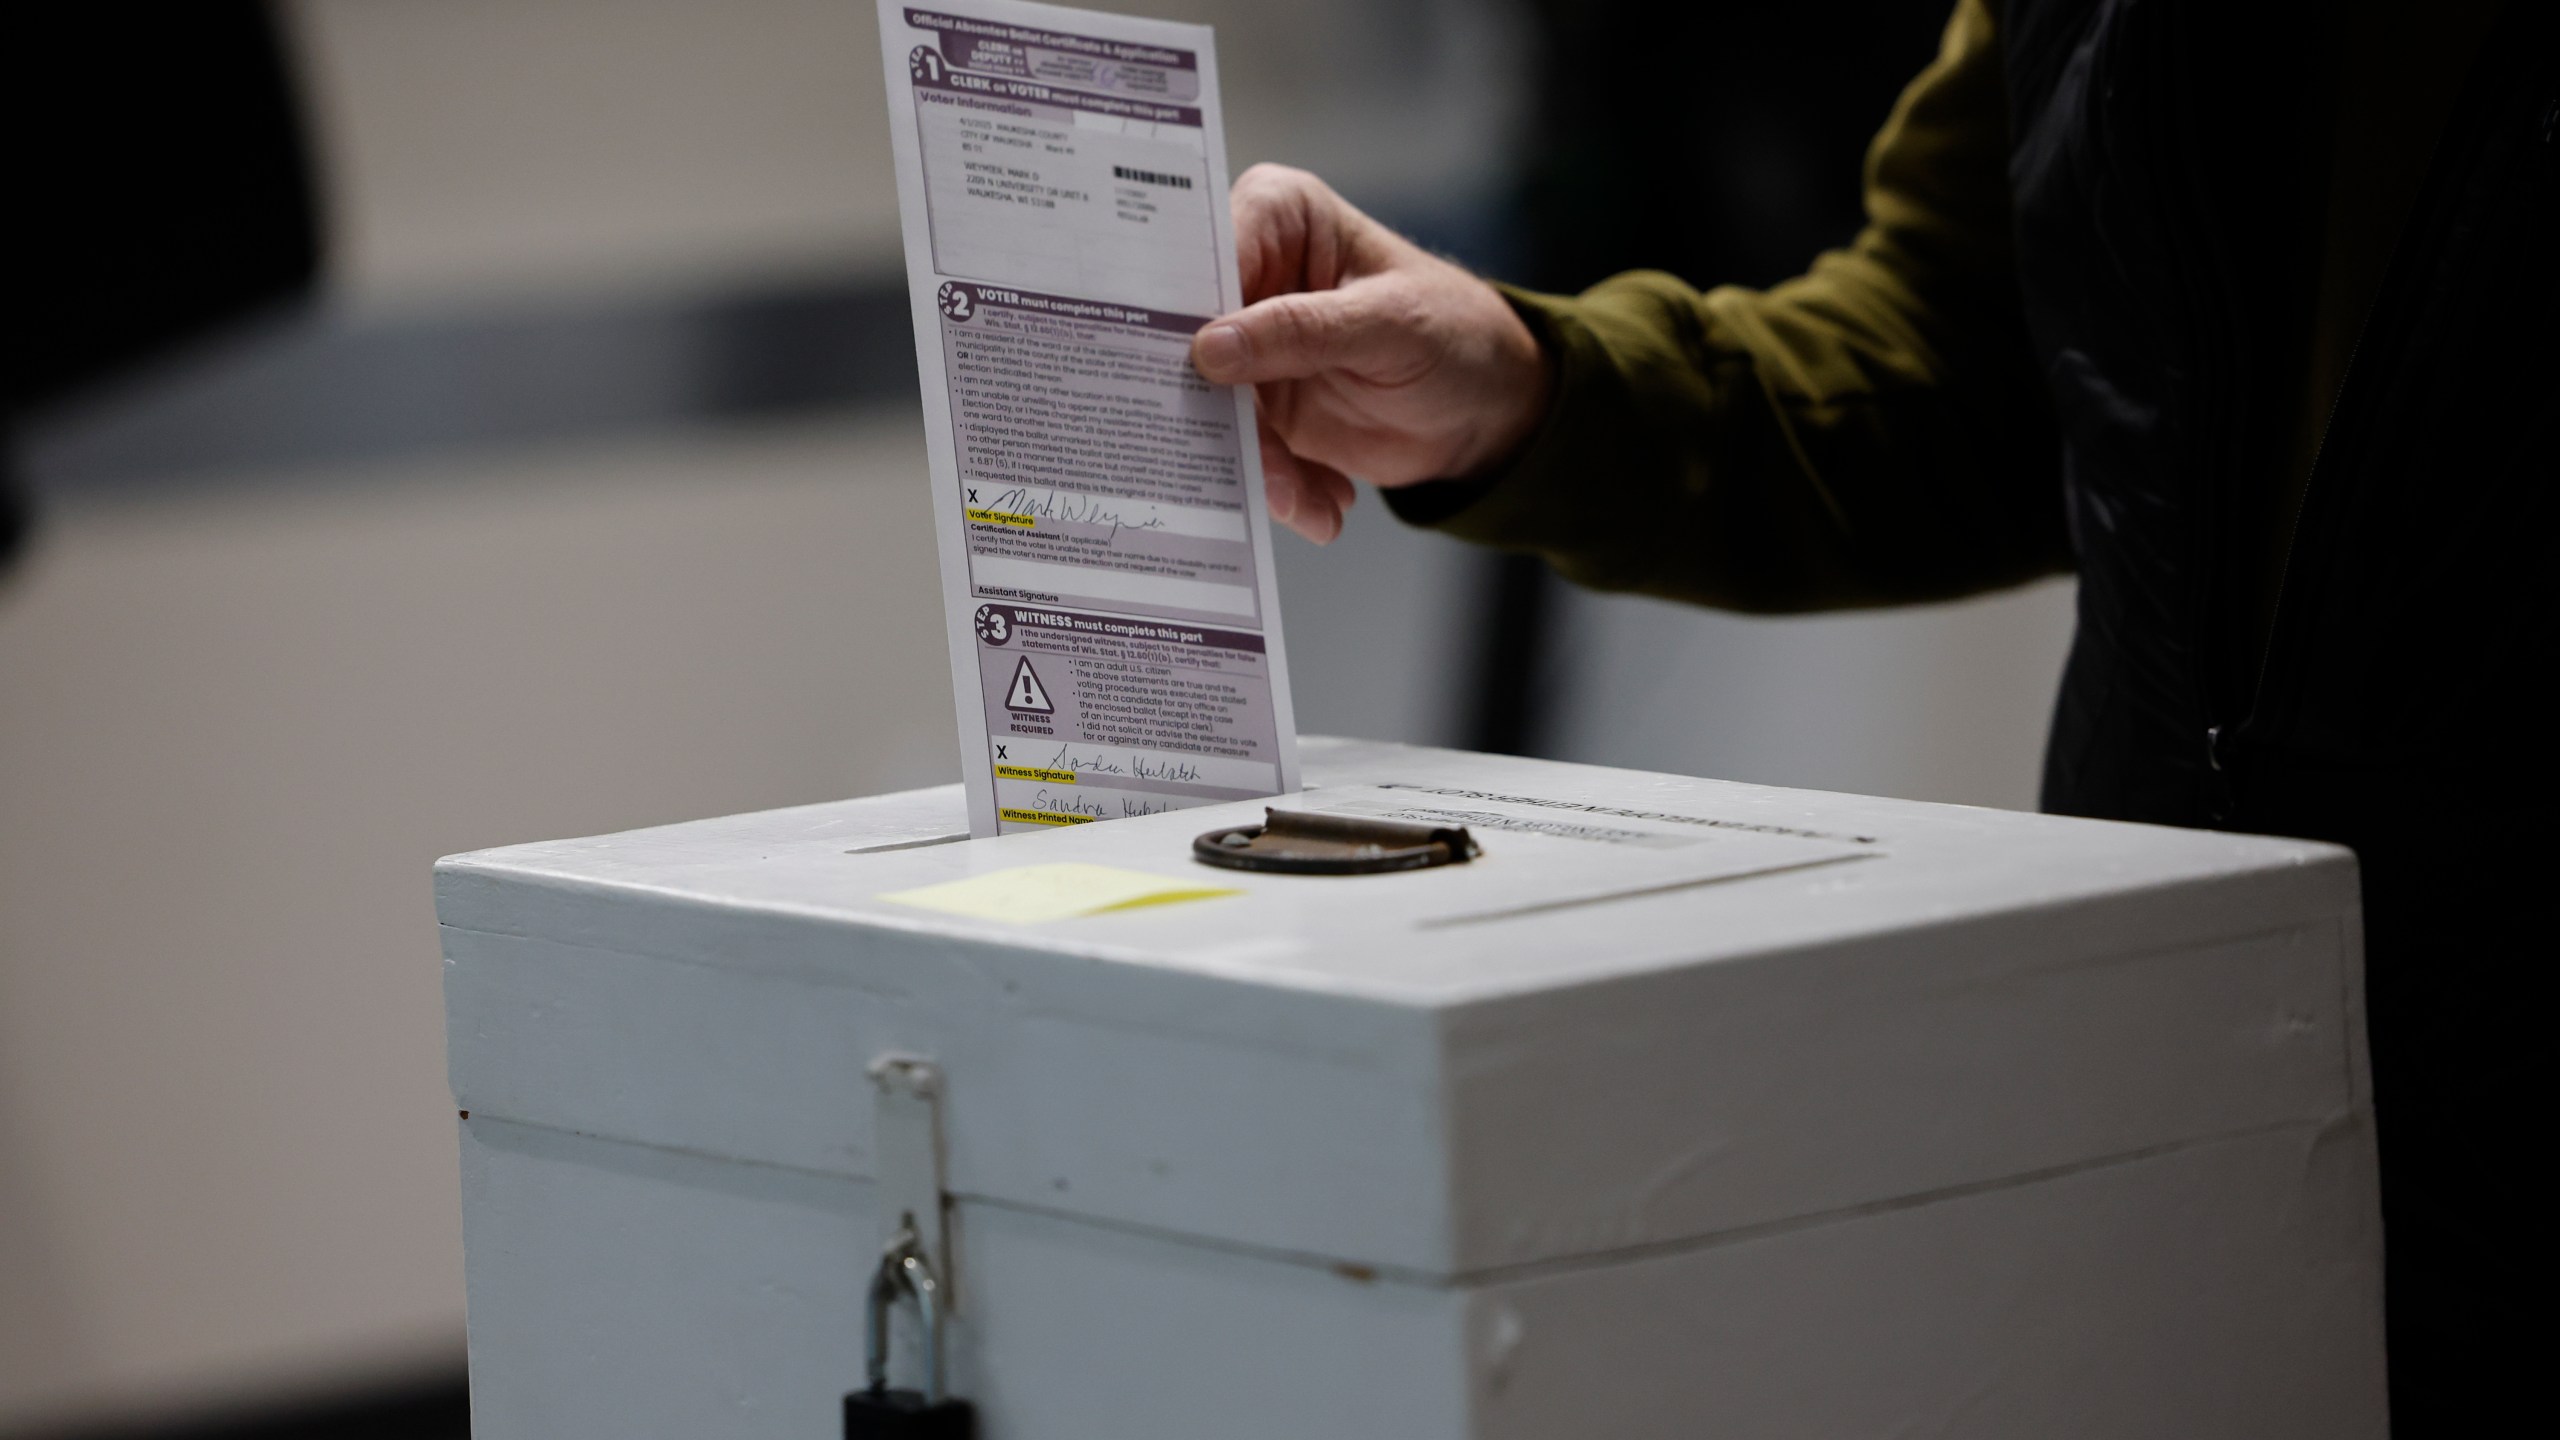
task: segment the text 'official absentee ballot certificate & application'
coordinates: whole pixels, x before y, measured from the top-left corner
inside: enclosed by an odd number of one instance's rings
[[[1188,363],[1193,332],[1240,303],[1212,35],[1208,28],[1001,0],[928,8],[881,0],[880,16],[971,826],[980,835],[1130,816],[1297,790],[1296,747],[1250,391],[1209,386]]]

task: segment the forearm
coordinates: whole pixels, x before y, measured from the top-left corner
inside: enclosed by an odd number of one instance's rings
[[[1554,359],[1558,377],[1546,422],[1512,464],[1485,480],[1391,493],[1399,514],[1482,542],[1540,553],[1575,581],[1754,610],[1789,610],[1936,598],[2013,582],[2066,564],[2049,421],[2031,364],[2008,261],[2004,114],[1987,11],[1960,7],[1941,58],[1907,93],[1870,157],[1868,228],[1851,248],[1824,256],[1806,276],[1765,293],[1728,288],[1703,295],[1666,274],[1634,272],[1571,299],[1507,292]]]

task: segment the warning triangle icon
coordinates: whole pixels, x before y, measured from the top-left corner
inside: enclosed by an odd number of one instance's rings
[[[1020,660],[1009,685],[1006,708],[1013,710],[1046,714],[1053,713],[1055,708],[1027,657]]]

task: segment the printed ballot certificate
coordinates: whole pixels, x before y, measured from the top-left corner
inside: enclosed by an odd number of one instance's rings
[[[879,13],[972,833],[983,835],[1116,818],[1297,790],[1296,746],[1250,390],[1208,386],[1188,363],[1189,339],[1208,319],[1240,304],[1212,33],[1205,27],[1000,0],[928,8],[881,0]]]

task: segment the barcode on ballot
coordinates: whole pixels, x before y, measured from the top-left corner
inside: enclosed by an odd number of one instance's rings
[[[1179,188],[1192,188],[1193,182],[1189,176],[1150,171],[1115,164],[1113,168],[1114,177],[1125,180],[1171,186]]]

